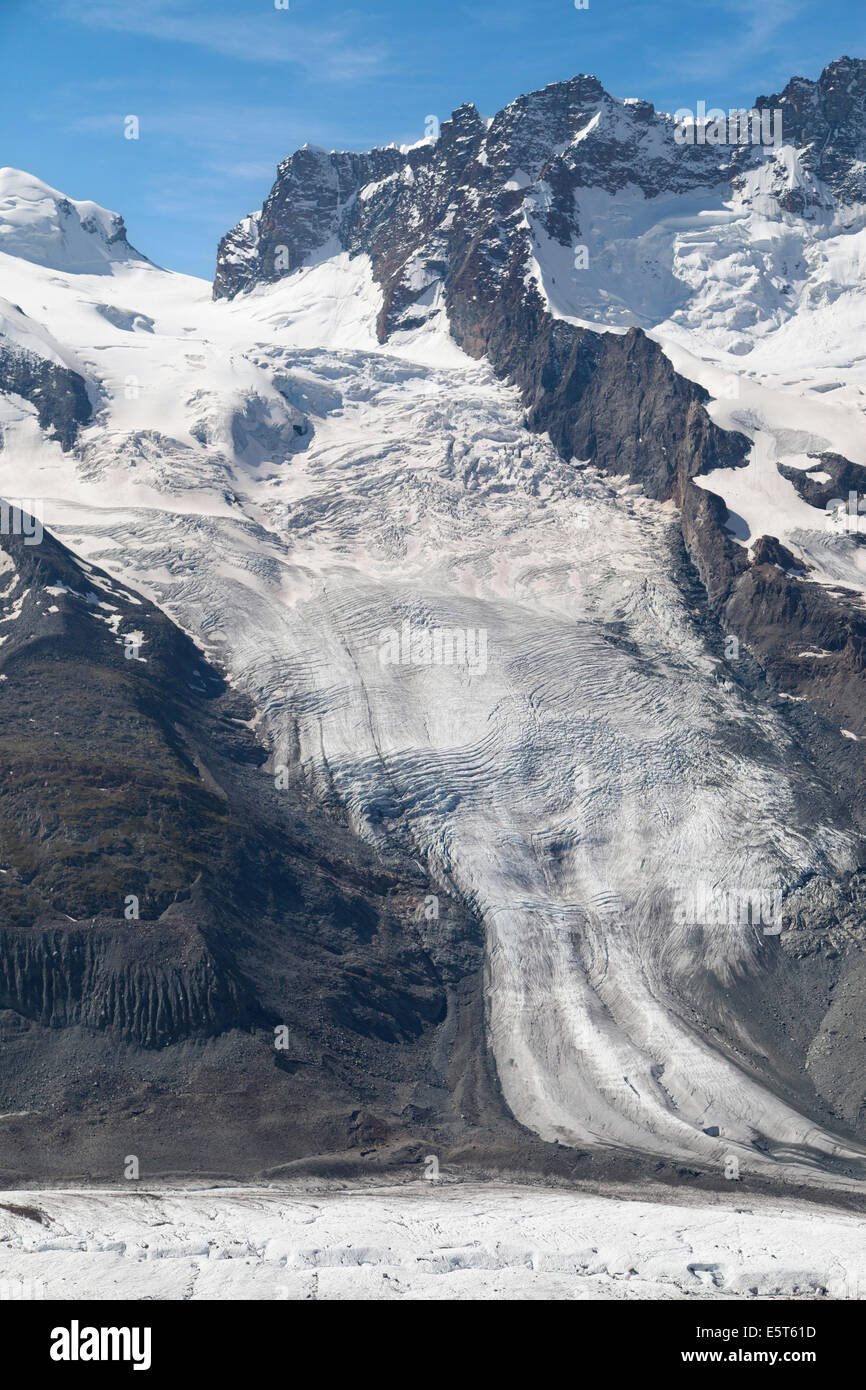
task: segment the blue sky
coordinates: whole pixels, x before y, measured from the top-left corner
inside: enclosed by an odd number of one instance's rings
[[[289,0],[290,9],[277,9],[272,0],[0,0],[0,44],[4,78],[0,124],[0,163],[24,168],[76,198],[90,198],[125,215],[131,241],[160,264],[211,278],[217,239],[243,214],[262,204],[279,161],[306,140],[329,147],[364,149],[390,141],[409,142],[422,138],[428,114],[444,119],[466,99],[488,116],[520,94],[581,72],[594,73],[615,96],[643,96],[662,108],[749,105],[756,95],[778,91],[793,74],[816,78],[824,64],[844,54],[866,58],[866,6],[859,0],[591,0],[588,9],[576,11],[573,0],[421,0],[421,4],[378,0],[360,8],[319,0]],[[133,113],[141,121],[138,141],[123,138],[123,119]]]

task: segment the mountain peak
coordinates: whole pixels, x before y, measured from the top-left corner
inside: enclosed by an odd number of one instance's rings
[[[123,218],[91,201],[75,201],[30,173],[10,167],[0,168],[0,252],[60,271],[78,273],[106,273],[111,263],[146,259],[128,243]]]
[[[451,123],[456,125],[483,126],[482,119],[474,103],[469,102],[465,102],[453,111],[451,117]]]
[[[809,216],[840,204],[857,205],[866,198],[866,61],[842,57],[826,67],[816,82],[794,77],[780,95],[757,98],[756,108],[782,108],[782,141],[791,151],[778,163],[775,142],[678,143],[673,119],[639,97],[622,100],[609,94],[595,75],[579,74],[517,97],[487,121],[469,101],[458,107],[432,138],[411,146],[388,146],[365,153],[329,152],[303,147],[280,165],[276,181],[256,220],[245,219],[222,239],[214,285],[214,297],[229,297],[292,272],[334,238],[345,251],[369,253],[385,290],[380,331],[386,337],[404,309],[433,294],[440,262],[455,266],[476,235],[486,238],[488,270],[497,274],[508,261],[501,247],[515,248],[530,212],[543,233],[565,248],[581,240],[578,203],[590,187],[610,197],[638,188],[645,199],[724,185],[742,197],[744,175],[767,165],[763,180],[784,212]],[[420,259],[431,266],[430,275],[419,270]]]

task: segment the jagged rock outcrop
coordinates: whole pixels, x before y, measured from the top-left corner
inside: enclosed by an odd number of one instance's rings
[[[177,915],[157,924],[98,919],[73,926],[67,921],[16,930],[0,928],[0,1010],[7,1009],[52,1029],[60,1029],[79,1024],[87,1028],[112,1033],[141,1048],[158,1048],[193,1037],[205,1037],[266,1022],[247,990],[231,971],[230,961],[218,962],[193,920],[179,921]]]
[[[80,428],[90,422],[93,412],[86,385],[82,376],[66,367],[5,342],[0,333],[0,391],[22,397],[35,407],[40,426],[66,450],[70,450],[76,441]]]
[[[398,149],[373,150],[370,154],[329,153],[308,143],[279,166],[276,182],[261,211],[245,219],[220,241],[214,297],[231,297],[263,281],[277,282],[282,275],[301,266],[310,254],[320,249],[338,232],[346,206],[356,198],[361,188],[394,172],[403,162]]]
[[[843,504],[842,511],[850,518],[851,535],[858,535],[856,518],[860,513],[858,509],[866,496],[866,467],[854,463],[840,455],[829,452],[814,455],[814,467],[806,470],[780,465],[780,471],[808,504],[826,513],[829,504]],[[854,493],[853,516],[850,508],[850,496]],[[825,517],[822,524],[832,525],[832,519]],[[849,524],[844,514],[840,519],[841,524]],[[866,531],[866,518],[864,518],[864,531]]]
[[[827,65],[816,82],[794,76],[781,93],[758,97],[755,104],[758,109],[781,109],[784,142],[797,148],[799,166],[817,182],[801,184],[782,194],[785,209],[799,216],[808,215],[810,206],[827,206],[834,200],[853,204],[866,202],[866,128],[863,117],[866,106],[866,61],[845,56]]]

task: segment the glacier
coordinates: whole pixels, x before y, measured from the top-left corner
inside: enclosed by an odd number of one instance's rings
[[[683,560],[675,508],[594,469],[591,460],[563,461],[545,436],[527,431],[517,393],[460,350],[436,318],[377,342],[378,293],[368,260],[331,247],[277,284],[214,303],[207,283],[161,270],[135,255],[82,269],[79,250],[37,261],[0,251],[0,291],[28,321],[7,316],[8,333],[30,344],[47,334],[91,384],[96,419],[82,429],[74,456],[44,437],[31,403],[0,397],[0,495],[40,497],[46,525],[77,553],[161,606],[256,705],[256,730],[272,752],[263,777],[296,765],[315,798],[347,815],[359,834],[424,864],[438,886],[441,919],[456,897],[485,923],[488,1033],[504,1098],[519,1121],[547,1141],[696,1160],[722,1173],[733,1156],[740,1169],[818,1185],[859,1170],[864,1150],[812,1120],[755,1068],[765,1046],[732,1001],[776,946],[755,924],[701,932],[677,910],[696,883],[733,898],[796,891],[812,877],[837,877],[857,867],[857,836],[839,825],[832,791],[801,762],[782,700],[755,701],[727,667],[717,631],[675,575]],[[382,635],[408,622],[418,631],[485,632],[486,665],[381,662]],[[696,978],[710,982],[713,1004],[701,1011]]]
[[[69,1186],[0,1192],[0,1236],[4,1250],[0,1300],[42,1300],[113,1299],[232,1300],[468,1300],[519,1299],[712,1301],[747,1298],[776,1301],[863,1298],[866,1283],[861,1224],[856,1214],[805,1202],[749,1196],[747,1205],[677,1196],[650,1188],[640,1194],[617,1185],[603,1191],[418,1182],[347,1190],[310,1185],[162,1186],[123,1191]]]

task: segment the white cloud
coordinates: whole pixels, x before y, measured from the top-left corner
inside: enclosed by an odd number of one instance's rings
[[[120,3],[116,0],[63,0],[62,16],[67,20],[94,29],[151,38],[174,44],[189,45],[241,61],[269,65],[294,65],[326,81],[347,82],[375,75],[383,69],[388,54],[383,45],[363,42],[363,17],[349,11],[330,19],[326,25],[312,24],[299,18],[294,10],[278,10],[264,3],[253,11],[230,13],[212,0],[149,0],[145,3]]]

